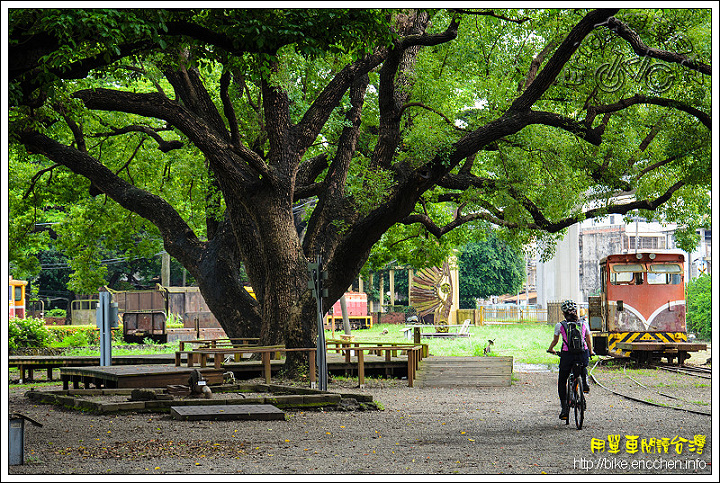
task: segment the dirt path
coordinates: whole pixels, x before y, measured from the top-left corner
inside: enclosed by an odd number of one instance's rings
[[[383,411],[353,412],[288,412],[287,421],[179,422],[164,414],[94,415],[70,411],[52,406],[30,404],[21,389],[9,392],[9,408],[43,422],[43,427],[26,426],[25,465],[8,467],[9,475],[36,474],[116,475],[121,474],[276,474],[297,475],[320,474],[546,474],[711,474],[712,427],[710,417],[628,401],[593,385],[584,428],[580,431],[559,421],[555,373],[515,372],[512,387],[440,389],[408,388],[403,381],[382,381],[369,384],[362,390],[330,381],[329,390],[369,393],[385,407]]]

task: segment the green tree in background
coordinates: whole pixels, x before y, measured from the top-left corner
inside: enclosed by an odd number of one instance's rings
[[[712,325],[712,305],[711,276],[707,274],[703,274],[689,281],[686,290],[686,324],[688,332],[692,332],[699,338],[707,341],[711,340]]]
[[[525,263],[522,253],[518,250],[510,246],[494,235],[489,235],[486,241],[472,243],[465,246],[459,258],[460,296],[460,308],[467,309],[476,309],[475,299],[499,295],[517,293],[522,287],[526,278]]]

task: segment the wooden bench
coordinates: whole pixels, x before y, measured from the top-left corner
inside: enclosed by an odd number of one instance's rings
[[[470,319],[466,319],[462,324],[457,324],[447,325],[448,329],[448,332],[436,332],[424,333],[422,332],[424,328],[429,328],[436,329],[436,326],[427,324],[416,324],[404,327],[401,331],[408,339],[412,339],[415,328],[419,329],[421,337],[431,338],[432,337],[446,338],[463,337],[470,337],[470,333],[469,328],[471,321]],[[457,331],[453,332],[453,328],[457,328]]]
[[[233,347],[253,345],[259,345],[259,338],[219,338],[217,339],[200,339],[183,341],[179,341],[179,350],[181,351],[185,350],[185,345],[197,344],[201,348],[209,347],[207,348],[224,347]]]

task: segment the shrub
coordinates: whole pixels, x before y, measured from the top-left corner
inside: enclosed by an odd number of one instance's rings
[[[63,318],[67,317],[66,310],[58,308],[54,308],[45,312],[45,316],[48,317],[52,317]]]
[[[84,341],[84,345],[97,346],[100,342],[100,330],[94,325],[69,325],[67,326],[48,326],[49,331],[52,335],[52,340],[55,346],[66,347],[65,343],[71,341]],[[122,324],[118,328],[112,330],[112,342],[118,344],[124,343]],[[64,339],[71,337],[68,341]]]
[[[46,347],[52,339],[52,335],[48,329],[44,324],[44,319],[30,317],[23,319],[14,318],[9,320],[9,348],[14,349],[30,347]]]
[[[60,347],[80,347],[89,345],[88,340],[87,334],[84,332],[76,332],[69,335],[65,336],[60,344],[57,345]]]
[[[688,282],[686,293],[686,323],[688,332],[693,332],[699,339],[706,340],[711,340],[711,328],[712,324],[711,315],[712,306],[711,283],[711,276],[704,274]]]

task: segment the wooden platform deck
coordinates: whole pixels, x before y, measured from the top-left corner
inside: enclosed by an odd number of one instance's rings
[[[50,356],[35,356],[37,364],[44,363],[59,368],[64,388],[79,388],[82,383],[87,389],[92,386],[107,388],[161,387],[178,384],[185,385],[192,369],[199,369],[209,384],[221,384],[223,372],[232,371],[238,380],[245,380],[264,376],[262,361],[251,360],[229,361],[223,364],[222,369],[216,369],[212,366],[204,367],[175,366],[173,355],[163,356],[147,356],[135,359],[135,364],[130,363],[134,358],[121,356],[110,366],[99,366],[97,362],[83,359],[81,363],[95,365],[68,366],[79,359]],[[483,386],[509,386],[512,369],[512,357],[444,357],[432,356],[421,359],[414,377],[418,387]],[[388,357],[365,353],[363,364],[363,375],[399,378],[408,378],[408,363],[407,356]],[[359,377],[357,355],[351,356],[349,362],[344,355],[329,351],[327,355],[328,372],[332,375]],[[271,377],[277,376],[283,366],[284,360],[270,360]]]
[[[87,389],[91,386],[106,388],[154,388],[172,385],[187,385],[190,374],[194,369],[198,369],[209,384],[222,384],[222,370],[211,368],[199,368],[177,367],[173,364],[140,364],[136,365],[100,366],[78,367],[62,367],[59,372],[63,383],[63,388],[67,390],[71,383],[75,390],[83,383]]]
[[[431,356],[423,360],[417,373],[416,383],[418,387],[457,387],[462,386],[467,387],[510,386],[513,367],[513,356],[505,357],[443,357]]]
[[[193,366],[174,366],[174,356],[171,356],[172,364],[157,358],[158,363],[147,364],[67,367],[60,365],[60,378],[63,382],[63,386],[65,390],[71,386],[76,389],[82,384],[84,387],[121,388],[135,387],[139,388],[162,387],[169,385],[186,385],[190,372],[194,369],[199,369],[210,385],[222,383],[222,374],[230,370],[238,380],[245,380],[263,376],[263,365],[261,361],[251,360],[233,361],[224,363],[222,369],[215,369],[213,365],[205,367]],[[388,361],[386,357],[364,354],[364,375],[374,375],[400,378],[407,377],[408,363],[406,357],[393,357]],[[328,373],[335,375],[358,376],[358,365],[356,357],[352,357],[349,363],[343,355],[327,353]],[[271,377],[278,375],[284,365],[284,360],[270,360]]]
[[[65,367],[88,367],[99,366],[100,362],[99,356],[8,356],[8,367],[18,367],[20,374],[20,381],[34,380],[34,371],[39,370],[47,370],[47,380],[53,380],[53,370]],[[158,354],[154,355],[139,355],[113,356],[111,360],[112,366],[152,364],[169,364],[175,362],[175,356],[172,354]]]

